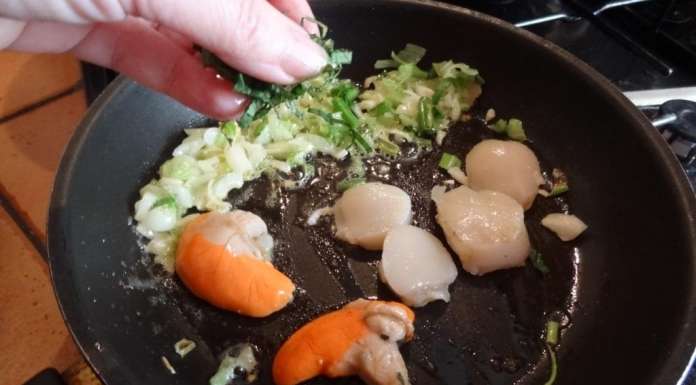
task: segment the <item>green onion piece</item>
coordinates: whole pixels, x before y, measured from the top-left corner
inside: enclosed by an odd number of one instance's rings
[[[347,103],[342,99],[336,97],[332,99],[332,103],[335,110],[340,113],[344,121],[347,125],[353,129],[356,129],[360,124],[359,120],[352,111]]]
[[[529,258],[533,266],[542,273],[546,274],[550,272],[550,270],[546,264],[541,253],[534,249],[530,250]]]
[[[455,155],[445,152],[444,152],[439,162],[439,167],[445,170],[447,170],[454,167],[459,168],[460,168],[462,163],[460,159]]]
[[[372,147],[370,145],[360,133],[357,129],[358,128],[349,127],[354,141],[358,146],[364,153],[368,153],[372,151]]]
[[[336,187],[339,192],[342,192],[347,190],[360,184],[362,184],[366,182],[366,178],[346,178],[337,183]]]
[[[508,123],[506,132],[509,138],[518,141],[524,141],[528,139],[523,128],[522,120],[511,118]]]
[[[379,104],[371,111],[373,115],[378,117],[382,116],[387,113],[392,112],[393,112],[393,108],[390,102],[386,101],[384,101]]]
[[[394,156],[399,154],[401,150],[399,146],[396,144],[390,141],[383,139],[379,138],[377,143],[377,147],[379,151],[387,155],[391,155]]]
[[[499,119],[494,125],[488,127],[497,133],[504,133],[507,131],[508,123],[507,121],[503,119]]]
[[[238,131],[239,126],[237,122],[235,121],[228,121],[223,124],[222,125],[221,129],[223,133],[226,137],[230,139],[234,139]]]
[[[166,196],[157,200],[152,207],[152,209],[162,206],[168,206],[166,207],[176,208],[176,201],[174,197],[170,196]]]
[[[418,127],[421,132],[430,132],[434,131],[434,123],[432,103],[430,98],[421,97],[418,104],[417,121]]]
[[[551,191],[549,195],[550,197],[554,197],[562,194],[568,191],[569,191],[569,187],[567,183],[568,182],[560,182],[554,184]]]
[[[546,345],[549,355],[551,363],[551,366],[549,378],[547,380],[544,384],[545,385],[553,385],[556,379],[558,370],[557,363],[557,359],[554,351],[551,345],[547,344]]]
[[[560,324],[556,321],[548,321],[546,325],[546,341],[549,345],[553,346],[557,344],[558,342],[559,328]]]

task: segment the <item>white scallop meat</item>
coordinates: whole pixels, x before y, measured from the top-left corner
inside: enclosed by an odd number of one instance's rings
[[[382,257],[379,267],[380,277],[402,300],[406,305],[417,307],[423,306],[430,302],[438,300],[449,302],[450,298],[448,287],[457,278],[457,270],[451,256],[440,240],[426,230],[410,225],[402,225],[394,228],[388,232],[384,242]]]
[[[469,186],[475,190],[489,190],[503,193],[518,201],[526,210],[531,207],[538,191],[538,186],[544,182],[537,157],[528,147],[521,143],[513,141],[491,140],[484,140],[473,147],[467,155],[465,160]]]
[[[465,186],[461,186],[437,197],[436,204],[438,213],[436,218],[443,230],[450,246],[457,253],[464,269],[473,275],[481,275],[496,270],[524,265],[530,250],[530,243],[524,221],[524,211],[518,202],[502,193],[490,191],[475,191]]]
[[[335,202],[334,211],[337,237],[352,244],[357,245],[369,250],[380,250],[387,232],[396,226],[410,223],[412,215],[410,198],[407,193],[398,187],[377,182],[371,182],[355,186],[344,192],[342,196]]]

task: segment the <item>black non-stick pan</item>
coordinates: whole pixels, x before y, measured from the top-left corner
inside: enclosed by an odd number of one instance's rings
[[[696,202],[679,165],[650,123],[604,78],[575,58],[550,43],[495,19],[452,6],[403,0],[324,0],[313,3],[317,16],[329,25],[337,45],[354,50],[354,61],[343,74],[358,81],[375,72],[371,64],[410,41],[428,48],[425,62],[453,58],[478,68],[487,82],[475,113],[494,107],[500,117],[520,117],[545,170],[558,166],[568,174],[572,191],[558,200],[539,198],[526,217],[533,244],[545,257],[551,273],[545,275],[530,266],[474,277],[462,271],[451,288],[452,302],[437,302],[416,310],[416,339],[402,348],[413,384],[542,384],[549,374],[549,356],[543,345],[543,327],[549,318],[562,322],[557,384],[677,384],[695,351],[696,335]],[[319,189],[325,181],[299,192],[286,192],[279,207],[265,203],[270,184],[262,179],[230,197],[239,207],[255,211],[266,220],[277,242],[275,261],[303,289],[286,309],[265,319],[251,319],[214,308],[192,296],[176,278],[166,276],[143,251],[130,219],[139,188],[147,182],[183,135],[182,128],[204,126],[212,122],[168,98],[122,78],[111,85],[90,110],[69,145],[58,174],[50,212],[49,239],[51,273],[64,316],[85,355],[106,384],[205,384],[217,368],[220,353],[235,343],[250,342],[258,346],[261,372],[258,384],[271,384],[269,366],[280,343],[305,321],[358,297],[376,295],[389,300],[395,297],[377,280],[375,265],[380,256],[333,240],[329,222],[310,229],[302,224],[307,210],[331,202],[333,196]],[[435,167],[440,148],[398,167],[385,160],[372,160],[392,167],[387,180],[405,189],[413,198],[418,225],[442,236],[434,222],[434,207],[428,197],[433,184],[444,178]],[[567,207],[589,224],[589,230],[574,242],[563,243],[539,225],[541,216]],[[443,147],[462,156],[477,142],[494,134],[475,120],[452,129]],[[175,354],[173,344],[183,337],[196,341],[199,347],[183,359]],[[357,377],[332,381],[339,384],[359,384]],[[166,357],[177,373],[165,369],[161,357]],[[325,379],[315,379],[314,384],[330,383]]]

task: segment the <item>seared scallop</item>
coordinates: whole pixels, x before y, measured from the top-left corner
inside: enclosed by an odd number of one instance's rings
[[[394,186],[376,182],[372,182],[356,186],[344,192],[342,196],[335,203],[334,212],[336,227],[336,237],[352,244],[361,246],[369,250],[381,250],[387,232],[396,226],[410,223],[412,214],[410,197],[401,189]]]
[[[469,186],[475,190],[489,190],[504,193],[517,201],[525,210],[531,207],[538,191],[538,186],[544,182],[537,157],[528,147],[521,143],[513,141],[489,140],[484,140],[473,147],[466,157],[465,161],[466,173],[468,177]]]
[[[198,297],[217,307],[253,317],[264,317],[283,308],[292,300],[295,287],[291,280],[271,264],[271,253],[273,241],[263,220],[251,212],[236,210],[228,213],[210,212],[200,215],[186,225],[177,246],[175,269],[177,274],[186,286]]]
[[[457,270],[451,256],[440,240],[427,231],[411,225],[403,225],[394,228],[388,232],[384,242],[382,257],[379,267],[380,278],[408,305],[418,307],[423,306],[432,301],[439,300],[449,302],[450,298],[448,287],[456,279]]]
[[[518,202],[502,193],[490,191],[475,191],[465,186],[460,187],[440,195],[435,194],[438,213],[436,219],[444,231],[449,244],[459,257],[464,269],[473,275],[481,275],[495,270],[519,266],[523,265],[530,251],[530,244],[524,221],[524,211]]]

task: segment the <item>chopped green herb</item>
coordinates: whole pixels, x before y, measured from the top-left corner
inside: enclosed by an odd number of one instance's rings
[[[554,346],[558,343],[559,329],[560,324],[556,321],[548,321],[546,325],[546,341],[549,345]]]
[[[357,145],[364,153],[368,153],[372,151],[372,147],[371,146],[357,129],[358,128],[349,127],[354,141]]]
[[[460,168],[462,163],[460,159],[455,155],[445,152],[442,155],[438,165],[441,169],[448,170],[451,168]]]
[[[350,64],[352,61],[352,51],[347,50],[343,49],[337,49],[330,53],[329,59],[331,64],[336,65],[341,65]]]
[[[352,129],[356,129],[360,125],[360,121],[355,115],[349,106],[346,101],[340,98],[333,98],[332,104],[336,112],[340,112],[344,122]]]
[[[344,179],[337,183],[336,187],[338,191],[342,192],[347,190],[360,184],[366,183],[366,179],[361,177],[356,177],[354,178],[348,178]]]
[[[546,274],[550,272],[550,270],[546,264],[541,253],[534,249],[530,250],[529,258],[533,266],[542,273]]]

